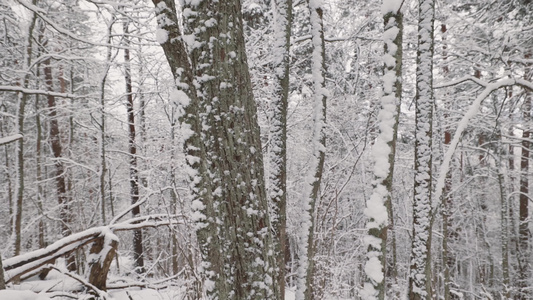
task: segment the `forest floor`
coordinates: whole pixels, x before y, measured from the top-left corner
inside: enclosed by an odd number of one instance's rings
[[[125,289],[108,292],[107,300],[169,300],[182,299],[182,291],[177,289],[168,289],[160,290],[146,289],[132,288],[130,289]],[[67,296],[60,296],[59,294],[52,292],[53,293],[38,294],[27,289],[20,289],[24,286],[15,286],[13,290],[0,290],[0,300],[30,300],[73,299]],[[295,299],[293,291],[287,291],[285,299],[288,300],[293,300]],[[82,300],[85,299],[89,300],[92,295],[86,295],[78,294],[78,299]]]

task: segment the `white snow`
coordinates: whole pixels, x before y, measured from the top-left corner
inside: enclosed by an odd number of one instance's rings
[[[400,8],[402,4],[403,1],[393,0],[383,0],[382,5],[382,14],[384,15],[390,12],[396,13]]]
[[[175,105],[179,105],[183,107],[183,108],[187,107],[190,103],[191,100],[190,99],[186,93],[181,90],[177,89],[173,89],[173,90],[170,94],[170,99]]]
[[[50,298],[43,295],[37,294],[31,291],[23,290],[25,291],[13,290],[0,290],[0,299],[5,300],[51,300]]]
[[[156,31],[156,40],[159,44],[163,44],[163,43],[167,42],[168,38],[168,31],[164,30],[166,29],[158,28]]]
[[[20,134],[17,134],[9,136],[2,138],[0,138],[0,145],[6,144],[17,140],[22,138],[24,137]]]

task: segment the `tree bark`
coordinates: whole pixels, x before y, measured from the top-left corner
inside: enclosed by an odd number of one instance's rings
[[[154,0],[159,26],[159,41],[164,50],[176,83],[176,90],[171,94],[182,114],[181,120],[182,133],[185,137],[185,149],[193,194],[193,219],[196,223],[199,246],[202,256],[201,274],[205,277],[205,288],[208,299],[280,299],[279,292],[274,286],[276,265],[267,208],[268,204],[264,182],[260,135],[244,45],[243,27],[240,0],[184,2],[185,35],[190,51],[186,50],[178,25],[174,2],[170,0]]]
[[[2,258],[0,254],[0,290],[2,290],[6,289],[5,279],[4,275],[4,271],[2,263]]]
[[[530,122],[531,118],[532,102],[532,94],[530,90],[525,90],[525,97],[522,109],[523,125],[521,148],[520,179],[519,214],[519,251],[518,255],[519,263],[519,277],[520,299],[529,299],[529,293],[526,291],[529,286],[530,266],[529,268],[530,261],[529,257],[530,253],[529,248],[530,239],[529,222],[530,224],[529,215],[529,168],[530,144],[529,140],[531,136]],[[526,80],[529,75],[530,70],[526,68],[525,76]],[[526,58],[530,57],[526,54]]]
[[[386,296],[386,274],[394,280],[397,274],[395,261],[387,273],[387,240],[388,230],[393,224],[392,195],[395,154],[401,100],[402,84],[402,55],[403,15],[401,11],[401,1],[388,1],[395,6],[383,12],[384,22],[384,56],[383,95],[381,99],[381,108],[378,117],[380,132],[373,147],[373,156],[375,164],[374,173],[373,194],[367,202],[366,212],[368,235],[365,239],[365,245],[367,249],[367,261],[365,266],[366,280],[364,286],[365,299],[375,299],[384,300]],[[393,237],[392,249],[394,258],[395,259],[395,241]],[[381,273],[375,272],[376,268],[380,268]]]
[[[313,285],[315,269],[314,266],[314,257],[315,251],[314,246],[315,205],[320,195],[320,188],[325,158],[326,144],[325,126],[326,120],[326,111],[327,91],[325,87],[325,77],[326,71],[325,58],[325,46],[323,24],[323,1],[308,1],[308,7],[310,14],[311,34],[313,47],[311,68],[314,89],[313,112],[312,153],[310,159],[310,167],[304,185],[302,207],[304,208],[301,229],[300,238],[302,242],[299,248],[299,254],[298,279],[296,293],[296,300],[311,300],[314,296]]]
[[[72,233],[70,227],[72,220],[71,213],[70,200],[67,192],[65,167],[62,161],[62,148],[56,104],[54,95],[48,95],[47,98],[48,103],[49,131],[49,136],[52,153],[54,158],[56,189],[57,196],[59,207],[59,215],[61,235],[65,237]],[[54,91],[53,82],[53,76],[51,63],[51,59],[46,59],[43,63],[43,70],[45,79],[45,83],[48,91]],[[67,267],[69,271],[75,271],[76,269],[75,257],[71,255],[67,257]]]
[[[277,253],[277,265],[279,269],[277,275],[277,285],[279,289],[280,300],[285,299],[286,235],[286,214],[287,188],[286,184],[287,158],[287,109],[289,90],[289,75],[290,43],[292,16],[292,0],[273,0],[274,12],[274,18],[273,23],[275,36],[272,59],[273,61],[272,67],[276,79],[273,84],[273,92],[270,133],[269,162],[269,187],[268,185],[269,196],[273,209],[271,213],[271,221],[273,230],[276,237],[274,241],[275,253]]]
[[[415,122],[415,168],[413,214],[413,225],[411,259],[408,289],[409,300],[432,299],[431,280],[431,228],[432,216],[431,207],[432,185],[432,132],[433,110],[433,49],[434,41],[433,36],[434,10],[435,0],[419,0],[418,38],[416,81],[416,92],[415,101],[416,105]]]
[[[105,291],[107,290],[106,282],[109,269],[114,258],[119,244],[118,239],[113,233],[107,233],[93,242],[89,252],[89,265],[91,266],[88,281],[93,285],[100,290]]]
[[[130,48],[128,21],[125,21],[123,25],[124,39],[124,73],[126,92],[127,120],[128,122],[128,146],[129,152],[130,184],[131,204],[133,205],[139,201],[139,182],[137,156],[135,117],[133,94],[132,87]],[[134,265],[137,273],[144,273],[143,243],[142,230],[140,229],[133,230],[133,245]],[[137,206],[132,209],[132,217],[134,218],[140,216],[140,207]]]
[[[17,198],[15,204],[13,223],[14,247],[14,255],[20,255],[21,251],[21,236],[22,210],[24,194],[24,138],[18,139],[17,148]],[[30,13],[31,17],[25,42],[23,70],[24,74],[20,81],[20,88],[27,88],[30,77],[30,72],[33,50],[33,32],[36,22],[36,17],[35,13]],[[24,132],[25,109],[27,98],[27,94],[19,91],[18,96],[17,125],[17,132],[23,136]],[[35,5],[37,1],[33,0],[32,3]]]

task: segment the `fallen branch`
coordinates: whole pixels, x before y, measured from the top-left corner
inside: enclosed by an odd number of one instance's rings
[[[69,270],[64,270],[53,265],[48,265],[47,267],[55,270],[77,281],[91,290],[95,292],[97,296],[104,300],[107,299],[108,295],[107,293],[99,289],[90,283],[79,276],[68,271]]]

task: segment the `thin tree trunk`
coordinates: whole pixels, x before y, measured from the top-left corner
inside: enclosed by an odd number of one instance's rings
[[[106,188],[105,190],[107,168],[106,153],[105,140],[106,128],[105,124],[106,120],[105,111],[105,91],[107,79],[111,65],[112,55],[112,51],[111,47],[107,47],[106,52],[106,65],[103,76],[100,82],[100,118],[99,122],[100,136],[99,144],[100,152],[100,161],[99,184],[100,196],[101,216],[102,224],[106,225]],[[107,25],[107,45],[111,44],[113,27],[116,20],[114,14]]]
[[[289,89],[289,58],[292,15],[292,0],[273,0],[274,12],[274,22],[273,20],[275,38],[272,58],[273,62],[272,68],[276,77],[274,83],[272,103],[273,107],[271,119],[270,136],[271,144],[269,149],[270,153],[269,162],[269,195],[273,210],[271,213],[271,222],[273,230],[276,235],[274,250],[277,254],[277,264],[279,268],[277,275],[277,283],[276,285],[279,289],[280,300],[285,299],[286,235],[286,203],[287,199],[286,174],[287,157],[286,153],[287,149],[287,108]]]
[[[520,182],[519,211],[519,254],[519,277],[520,299],[529,299],[529,294],[526,289],[530,286],[529,281],[530,272],[529,245],[530,238],[529,223],[530,223],[529,216],[529,162],[531,129],[528,127],[530,126],[532,103],[532,94],[528,89],[524,92],[526,93],[522,109],[523,123],[523,127],[521,147]],[[527,67],[525,74],[525,78],[528,79],[530,70]],[[527,54],[525,58],[530,58]]]
[[[450,252],[449,243],[453,240],[455,236],[451,229],[451,219],[450,219],[453,200],[451,193],[452,187],[452,173],[450,169],[446,175],[442,199],[441,200],[442,230],[443,234],[442,245],[443,248],[442,255],[444,290],[444,300],[456,299],[456,296],[450,292],[451,282],[451,278],[450,271],[455,263],[455,259]],[[446,24],[441,24],[441,28],[443,48],[442,54],[444,63],[442,70],[444,78],[448,79],[449,75],[449,67],[447,63],[448,54],[447,33],[447,28]],[[444,131],[444,145],[449,146],[451,144],[452,136],[451,128],[447,127]],[[446,111],[444,116],[445,120],[449,118],[449,113]],[[450,96],[447,92],[445,98],[448,100]],[[450,110],[452,108],[447,106],[446,110]]]
[[[17,198],[15,205],[13,222],[14,248],[14,255],[16,256],[21,254],[21,236],[22,210],[24,194],[24,138],[18,139],[17,148]],[[33,49],[33,32],[36,22],[36,17],[35,13],[31,12],[31,18],[25,42],[25,47],[23,67],[24,74],[20,81],[20,86],[25,89],[28,86],[30,74],[31,60]],[[18,95],[17,126],[17,130],[19,134],[24,135],[24,130],[25,107],[26,105],[27,95],[21,92]],[[32,3],[35,5],[37,1],[33,0]]]
[[[72,233],[69,225],[72,223],[70,200],[67,193],[66,174],[64,165],[62,161],[63,153],[63,149],[61,141],[55,98],[53,95],[48,95],[47,98],[48,102],[49,132],[49,136],[52,153],[54,157],[55,175],[57,197],[59,206],[59,215],[61,234],[64,237],[68,236]],[[46,59],[43,63],[44,67],[43,70],[44,72],[45,82],[48,91],[54,91],[52,68],[50,59]],[[76,271],[76,266],[74,255],[69,255],[67,259],[67,268],[71,271]]]
[[[313,78],[314,93],[313,110],[313,116],[314,120],[312,136],[312,155],[310,159],[310,166],[308,175],[304,184],[303,199],[302,205],[304,209],[300,235],[301,243],[299,250],[298,280],[296,294],[296,300],[311,300],[314,296],[313,286],[314,276],[314,257],[315,249],[314,241],[315,205],[320,195],[320,186],[322,177],[325,158],[326,144],[325,125],[326,121],[326,109],[327,91],[325,87],[325,47],[323,25],[323,1],[308,1],[308,6],[310,14],[310,18],[312,41],[313,46],[311,71]]]
[[[131,72],[130,45],[128,34],[129,34],[128,24],[126,20],[123,25],[124,39],[124,56],[125,68],[124,73],[126,89],[127,121],[128,119],[128,131],[129,135],[128,142],[130,158],[129,157],[130,175],[130,182],[131,204],[137,203],[139,199],[139,182],[137,156],[136,134],[135,121],[135,115],[133,98]],[[133,230],[133,242],[134,264],[137,273],[144,273],[143,245],[142,230],[140,229]],[[138,206],[132,209],[132,215],[134,218],[140,216],[140,207]]]
[[[495,127],[497,142],[496,150],[494,155],[495,161],[495,169],[496,169],[500,195],[500,217],[501,219],[500,230],[502,261],[502,288],[501,288],[504,300],[510,299],[511,295],[510,278],[509,255],[509,202],[507,190],[508,186],[506,179],[509,176],[506,176],[503,162],[504,160],[504,149],[502,137],[502,127],[499,121],[497,119]],[[497,101],[494,101],[495,112],[497,113]],[[513,154],[513,148],[510,146],[510,158]]]
[[[433,47],[434,41],[433,36],[434,10],[435,0],[419,0],[419,7],[417,63],[416,74],[416,93],[415,100],[416,104],[415,137],[415,168],[413,214],[413,228],[410,270],[408,288],[409,300],[432,299],[431,280],[431,224],[432,216],[431,207],[432,185],[432,133],[433,111]]]
[[[2,258],[0,253],[0,290],[2,290],[6,289],[5,279],[4,275],[4,271],[2,263]]]
[[[43,181],[42,170],[42,128],[40,116],[39,95],[36,95],[35,101],[36,121],[36,170],[37,200],[37,204],[41,217],[39,220],[38,231],[38,235],[39,247],[42,248],[46,247],[45,240],[44,224],[43,217],[44,219],[43,198],[43,188],[41,182]]]
[[[369,231],[364,243],[367,248],[367,261],[365,267],[366,280],[364,285],[363,294],[365,299],[376,299],[383,300],[386,296],[386,287],[385,276],[387,268],[387,237],[389,226],[393,224],[392,195],[394,163],[402,87],[402,51],[403,15],[400,10],[402,1],[388,1],[387,10],[382,11],[384,20],[384,58],[383,95],[381,99],[381,109],[378,116],[380,131],[373,147],[374,169],[374,179],[373,194],[367,202],[365,213],[368,219],[366,227]],[[394,274],[394,281],[396,274],[395,261],[387,275]],[[393,240],[393,251],[395,250],[395,240]],[[396,257],[395,251],[392,256]]]

